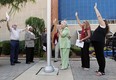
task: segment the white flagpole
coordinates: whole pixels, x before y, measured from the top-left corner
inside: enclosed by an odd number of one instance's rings
[[[54,70],[53,66],[51,64],[51,0],[47,0],[47,66],[46,66],[44,71],[47,73],[53,72]]]

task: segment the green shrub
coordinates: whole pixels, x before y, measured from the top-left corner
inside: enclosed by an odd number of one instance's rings
[[[2,52],[3,54],[8,55],[10,54],[10,41],[3,41],[2,45],[3,43]]]
[[[71,49],[75,54],[76,52],[76,55],[80,56],[81,48],[78,47],[74,45],[71,45]]]
[[[2,44],[2,53],[6,55],[9,55],[10,53],[10,41],[3,41]],[[19,53],[24,53],[25,49],[25,41],[20,41],[19,44]]]
[[[109,47],[104,47],[104,51],[109,51],[113,49]]]
[[[19,44],[19,53],[25,53],[25,41],[23,40],[24,41],[20,41]]]
[[[2,52],[2,42],[0,42],[0,56]]]
[[[71,50],[75,53],[77,53],[75,54],[80,56],[81,54],[81,48],[78,47],[74,45],[71,45]],[[89,53],[91,53],[95,50],[94,49],[93,47],[89,47]]]
[[[3,42],[0,42],[0,47],[4,46],[3,45]]]

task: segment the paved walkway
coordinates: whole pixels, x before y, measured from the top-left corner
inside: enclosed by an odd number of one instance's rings
[[[100,76],[96,76],[95,71],[98,70],[98,66],[96,60],[92,60],[91,63],[91,67],[89,71],[85,71],[80,67],[81,63],[81,61],[71,61],[70,64],[71,62],[71,67],[74,78],[74,80],[116,80],[116,61],[115,61],[111,59],[106,59],[106,75],[99,77]]]
[[[43,74],[39,73],[36,75],[36,74],[41,68],[42,67],[46,66],[45,62],[46,63],[45,61],[38,61],[40,62],[36,64],[25,72],[14,80],[73,80],[73,76],[70,68],[66,70],[59,70],[58,76],[57,74],[56,76],[54,73],[50,75],[51,74]],[[54,63],[55,67],[59,68],[61,67],[59,67],[60,63],[59,61],[58,63]],[[41,72],[43,73],[45,71]]]
[[[46,61],[37,59],[35,59],[35,63],[29,64],[25,64],[25,59],[20,59],[21,63],[22,64],[17,64],[14,66],[8,65],[10,64],[9,62],[9,58],[4,58],[0,57],[0,80],[27,80],[25,79],[32,80],[116,80],[116,61],[115,61],[111,59],[106,59],[107,64],[106,67],[106,75],[100,77],[96,76],[94,71],[98,69],[97,63],[95,59],[92,59],[91,62],[91,67],[89,71],[85,71],[79,66],[81,66],[81,62],[79,58],[77,59],[70,60],[70,66],[68,70],[59,70],[59,75],[50,76],[40,75],[36,75],[37,72],[41,67],[46,66]],[[60,68],[60,61],[56,63],[52,62],[52,64],[56,67]]]
[[[21,60],[23,59],[19,60],[21,61],[21,64],[16,64],[15,66],[11,66],[9,60],[9,58],[0,58],[0,80],[13,80],[27,70],[34,65],[35,65],[36,62],[37,64],[37,59],[35,63],[31,64],[27,65],[29,64],[25,64],[25,60]]]

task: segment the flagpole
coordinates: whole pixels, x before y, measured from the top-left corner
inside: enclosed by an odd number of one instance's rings
[[[54,71],[54,69],[52,65],[51,64],[51,0],[47,0],[47,65],[44,70],[46,73],[49,73]]]

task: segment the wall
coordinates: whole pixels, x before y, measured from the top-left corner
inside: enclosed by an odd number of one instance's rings
[[[46,23],[47,11],[47,1],[45,0],[36,0],[36,3],[28,2],[24,7],[23,6],[19,12],[15,13],[16,14],[12,16],[10,20],[10,26],[13,24],[17,24],[18,26],[18,28],[25,28],[25,20],[31,16],[37,17],[41,18],[45,20],[45,24]],[[2,23],[0,23],[1,28],[0,29],[0,40],[9,40],[10,38],[9,33],[6,27],[6,22]],[[9,9],[10,8],[5,7],[2,7],[1,9],[0,7],[0,20],[3,19],[5,19],[5,14],[7,10],[8,13]],[[24,32],[22,32],[20,37],[22,37],[19,39],[23,40],[24,38]]]
[[[10,21],[10,25],[14,24],[14,23],[18,25],[18,28],[24,28],[25,26],[25,20],[31,16],[36,16],[40,18],[43,18],[45,21],[46,24],[46,19],[47,15],[46,17],[47,9],[47,1],[45,0],[36,0],[36,3],[34,3],[28,2],[25,7],[22,8],[21,11],[17,12],[14,16],[12,16]],[[3,28],[0,28],[0,40],[7,40],[11,39],[9,37],[9,33],[6,27],[6,23],[0,23],[0,26]],[[71,33],[71,38],[72,36],[71,40],[72,44],[74,44],[77,38],[76,30],[81,28],[77,25],[72,25],[74,24],[70,25],[69,26]],[[2,7],[1,9],[0,7],[0,19],[1,19],[5,18],[5,14],[7,10],[8,11],[10,10],[6,7]],[[110,27],[111,31],[116,32],[116,24],[111,24]],[[91,27],[93,29],[95,29],[97,27],[97,23],[96,25],[92,24]],[[24,32],[23,34],[22,32],[21,37],[20,39],[23,40],[24,38]],[[57,17],[58,16],[57,13],[53,12],[52,14],[56,14],[55,16]],[[54,1],[52,0],[54,4],[55,3],[57,4],[57,1],[58,0]],[[52,9],[57,11],[57,10],[56,8],[52,8]],[[53,6],[57,6],[58,5],[53,5]],[[55,17],[52,15],[53,16],[52,19]],[[58,1],[59,2],[60,0]]]
[[[89,20],[96,20],[96,16],[94,11],[94,7],[93,9],[95,3],[97,2],[98,6],[98,8],[100,11],[103,17],[103,18],[108,19],[116,19],[116,5],[115,7],[116,0],[59,0],[59,20],[63,20],[64,19],[69,20],[73,20],[77,19],[75,17],[75,13],[77,10],[79,14],[79,18],[82,20],[86,20],[84,19]]]

